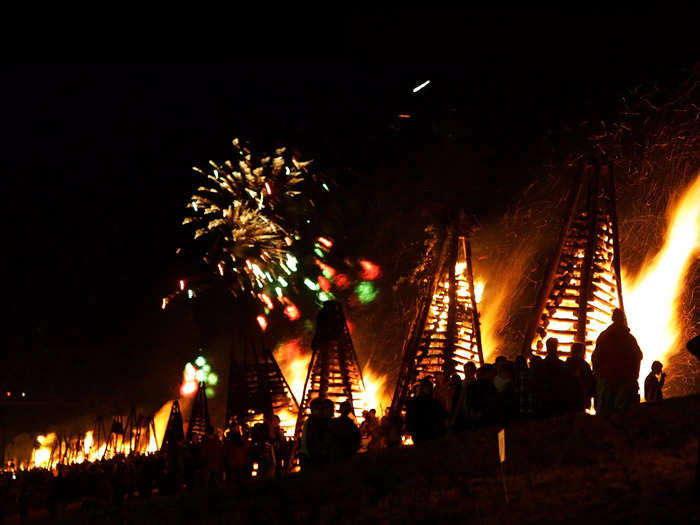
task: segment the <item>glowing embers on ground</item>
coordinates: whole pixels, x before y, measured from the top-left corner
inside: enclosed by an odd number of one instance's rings
[[[700,252],[700,173],[677,199],[668,206],[668,224],[663,245],[659,252],[646,260],[640,273],[634,277],[624,271],[623,276],[625,291],[625,308],[632,333],[636,336],[644,355],[640,377],[641,383],[654,360],[660,360],[665,364],[673,352],[679,350],[684,342],[682,337],[685,332],[682,319],[679,310],[689,270],[694,259]]]

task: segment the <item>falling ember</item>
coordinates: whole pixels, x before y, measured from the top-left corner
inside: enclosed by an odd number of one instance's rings
[[[161,308],[164,310],[166,307],[168,303],[168,299],[167,298],[163,298],[162,301]]]
[[[331,249],[333,245],[333,242],[330,240],[324,237],[319,237],[318,240],[318,242],[328,249]]]
[[[256,320],[258,323],[262,331],[266,331],[268,324],[268,322],[265,316],[261,315],[256,316]]]
[[[331,285],[328,279],[322,275],[319,275],[317,279],[320,289],[324,291],[325,292],[330,292],[331,286]]]
[[[642,382],[654,359],[666,364],[670,355],[682,344],[681,335],[684,331],[679,311],[681,299],[688,271],[695,257],[700,253],[700,173],[695,180],[676,201],[669,206],[668,221],[664,244],[660,251],[646,262],[641,273],[635,276],[623,272],[625,310],[630,328],[640,344],[644,355],[640,376]]]
[[[297,306],[293,304],[288,304],[284,309],[284,315],[291,321],[297,321],[300,317],[300,312]]]
[[[360,273],[360,277],[364,280],[369,281],[377,279],[381,273],[381,268],[377,265],[367,260],[359,260],[360,264],[362,268],[362,272]]]
[[[181,291],[184,291],[185,286],[185,282],[184,280],[180,280],[179,282],[179,286]]]
[[[258,297],[261,301],[269,310],[273,310],[274,308],[274,304],[268,295],[264,293],[260,293],[259,292]],[[265,329],[264,327],[263,330]]]
[[[328,279],[329,279],[333,278],[336,274],[336,270],[332,267],[324,263],[318,259],[317,260],[316,258],[315,263],[322,271],[324,276]]]

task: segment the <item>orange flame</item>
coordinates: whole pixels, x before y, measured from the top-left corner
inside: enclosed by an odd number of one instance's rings
[[[285,342],[277,347],[274,352],[274,356],[297,401],[301,403],[303,398],[305,383],[312,354],[311,350],[304,348],[302,338],[297,338]],[[368,410],[375,407],[381,416],[381,409],[390,406],[390,394],[387,390],[388,386],[388,377],[377,373],[366,365],[363,369],[364,390],[361,397],[353,400],[357,417],[361,416],[362,410]]]
[[[301,337],[284,342],[274,350],[274,356],[297,402],[301,403],[307,374],[307,370],[311,357],[311,352],[303,348]]]
[[[693,258],[700,254],[700,173],[678,199],[670,204],[668,210],[668,225],[663,246],[660,251],[646,261],[640,274],[633,276],[623,271],[623,298],[630,328],[637,339],[644,354],[640,376],[641,383],[654,360],[665,361],[678,349],[682,342],[683,324],[679,311],[683,289]]]

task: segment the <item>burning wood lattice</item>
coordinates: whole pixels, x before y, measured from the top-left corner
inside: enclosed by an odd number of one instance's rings
[[[566,216],[555,252],[546,273],[535,307],[536,316],[527,333],[524,350],[532,349],[543,356],[545,351],[536,349],[537,342],[553,337],[558,338],[560,352],[564,355],[569,354],[573,341],[586,342],[586,356],[589,361],[598,335],[610,324],[613,308],[623,308],[613,171],[609,165],[587,165],[579,176],[573,189]]]
[[[187,443],[200,443],[206,437],[210,424],[207,399],[205,390],[206,386],[204,382],[200,382],[197,392],[193,402],[186,438]]]
[[[325,301],[318,315],[316,332],[312,344],[313,353],[311,359],[296,427],[296,436],[300,435],[304,423],[310,412],[310,401],[317,398],[331,399],[337,410],[340,403],[347,400],[351,403],[354,415],[360,419],[363,410],[367,409],[364,397],[365,389],[361,371],[341,306],[337,301]]]
[[[483,353],[472,267],[470,245],[466,235],[460,235],[457,225],[453,224],[443,234],[438,258],[429,295],[419,298],[417,312],[404,345],[404,360],[392,404],[393,409],[401,409],[408,398],[412,384],[430,375],[440,383],[456,372],[460,373],[466,362],[473,362],[479,366],[483,363]]]
[[[183,422],[180,408],[178,400],[173,400],[169,417],[163,437],[160,449],[162,453],[166,454],[181,441],[184,439]]]
[[[274,357],[266,348],[243,342],[243,359],[237,360],[231,355],[231,362],[229,394],[226,419],[227,425],[231,424],[234,418],[240,423],[250,426],[276,415],[280,418],[280,425],[286,436],[293,437],[296,420],[299,409],[298,404]]]

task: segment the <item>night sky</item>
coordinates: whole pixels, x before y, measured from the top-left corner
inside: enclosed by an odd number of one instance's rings
[[[22,425],[44,418],[52,423],[99,411],[108,413],[132,402],[154,407],[176,394],[182,367],[196,349],[227,333],[231,316],[220,308],[162,313],[159,300],[173,289],[184,264],[174,251],[188,241],[181,225],[187,200],[197,182],[189,168],[231,155],[231,139],[238,136],[266,147],[279,143],[292,145],[339,181],[336,223],[347,217],[347,248],[381,259],[388,257],[370,238],[374,226],[357,211],[369,200],[386,215],[459,204],[486,221],[504,211],[515,192],[530,181],[530,167],[539,160],[543,138],[582,121],[607,118],[624,92],[642,81],[674,82],[697,60],[696,16],[660,17],[656,13],[564,16],[526,11],[520,12],[354,13],[325,25],[309,19],[295,28],[305,50],[285,56],[283,33],[275,30],[269,46],[280,50],[262,57],[220,47],[224,64],[205,66],[5,66],[1,68],[2,139],[3,331],[0,390],[26,391],[42,403],[25,410]],[[429,78],[433,83],[415,96],[410,89]],[[228,363],[222,358],[216,363],[223,377]],[[410,123],[397,120],[398,113],[411,113]],[[472,191],[468,196],[461,191],[468,179]]]

